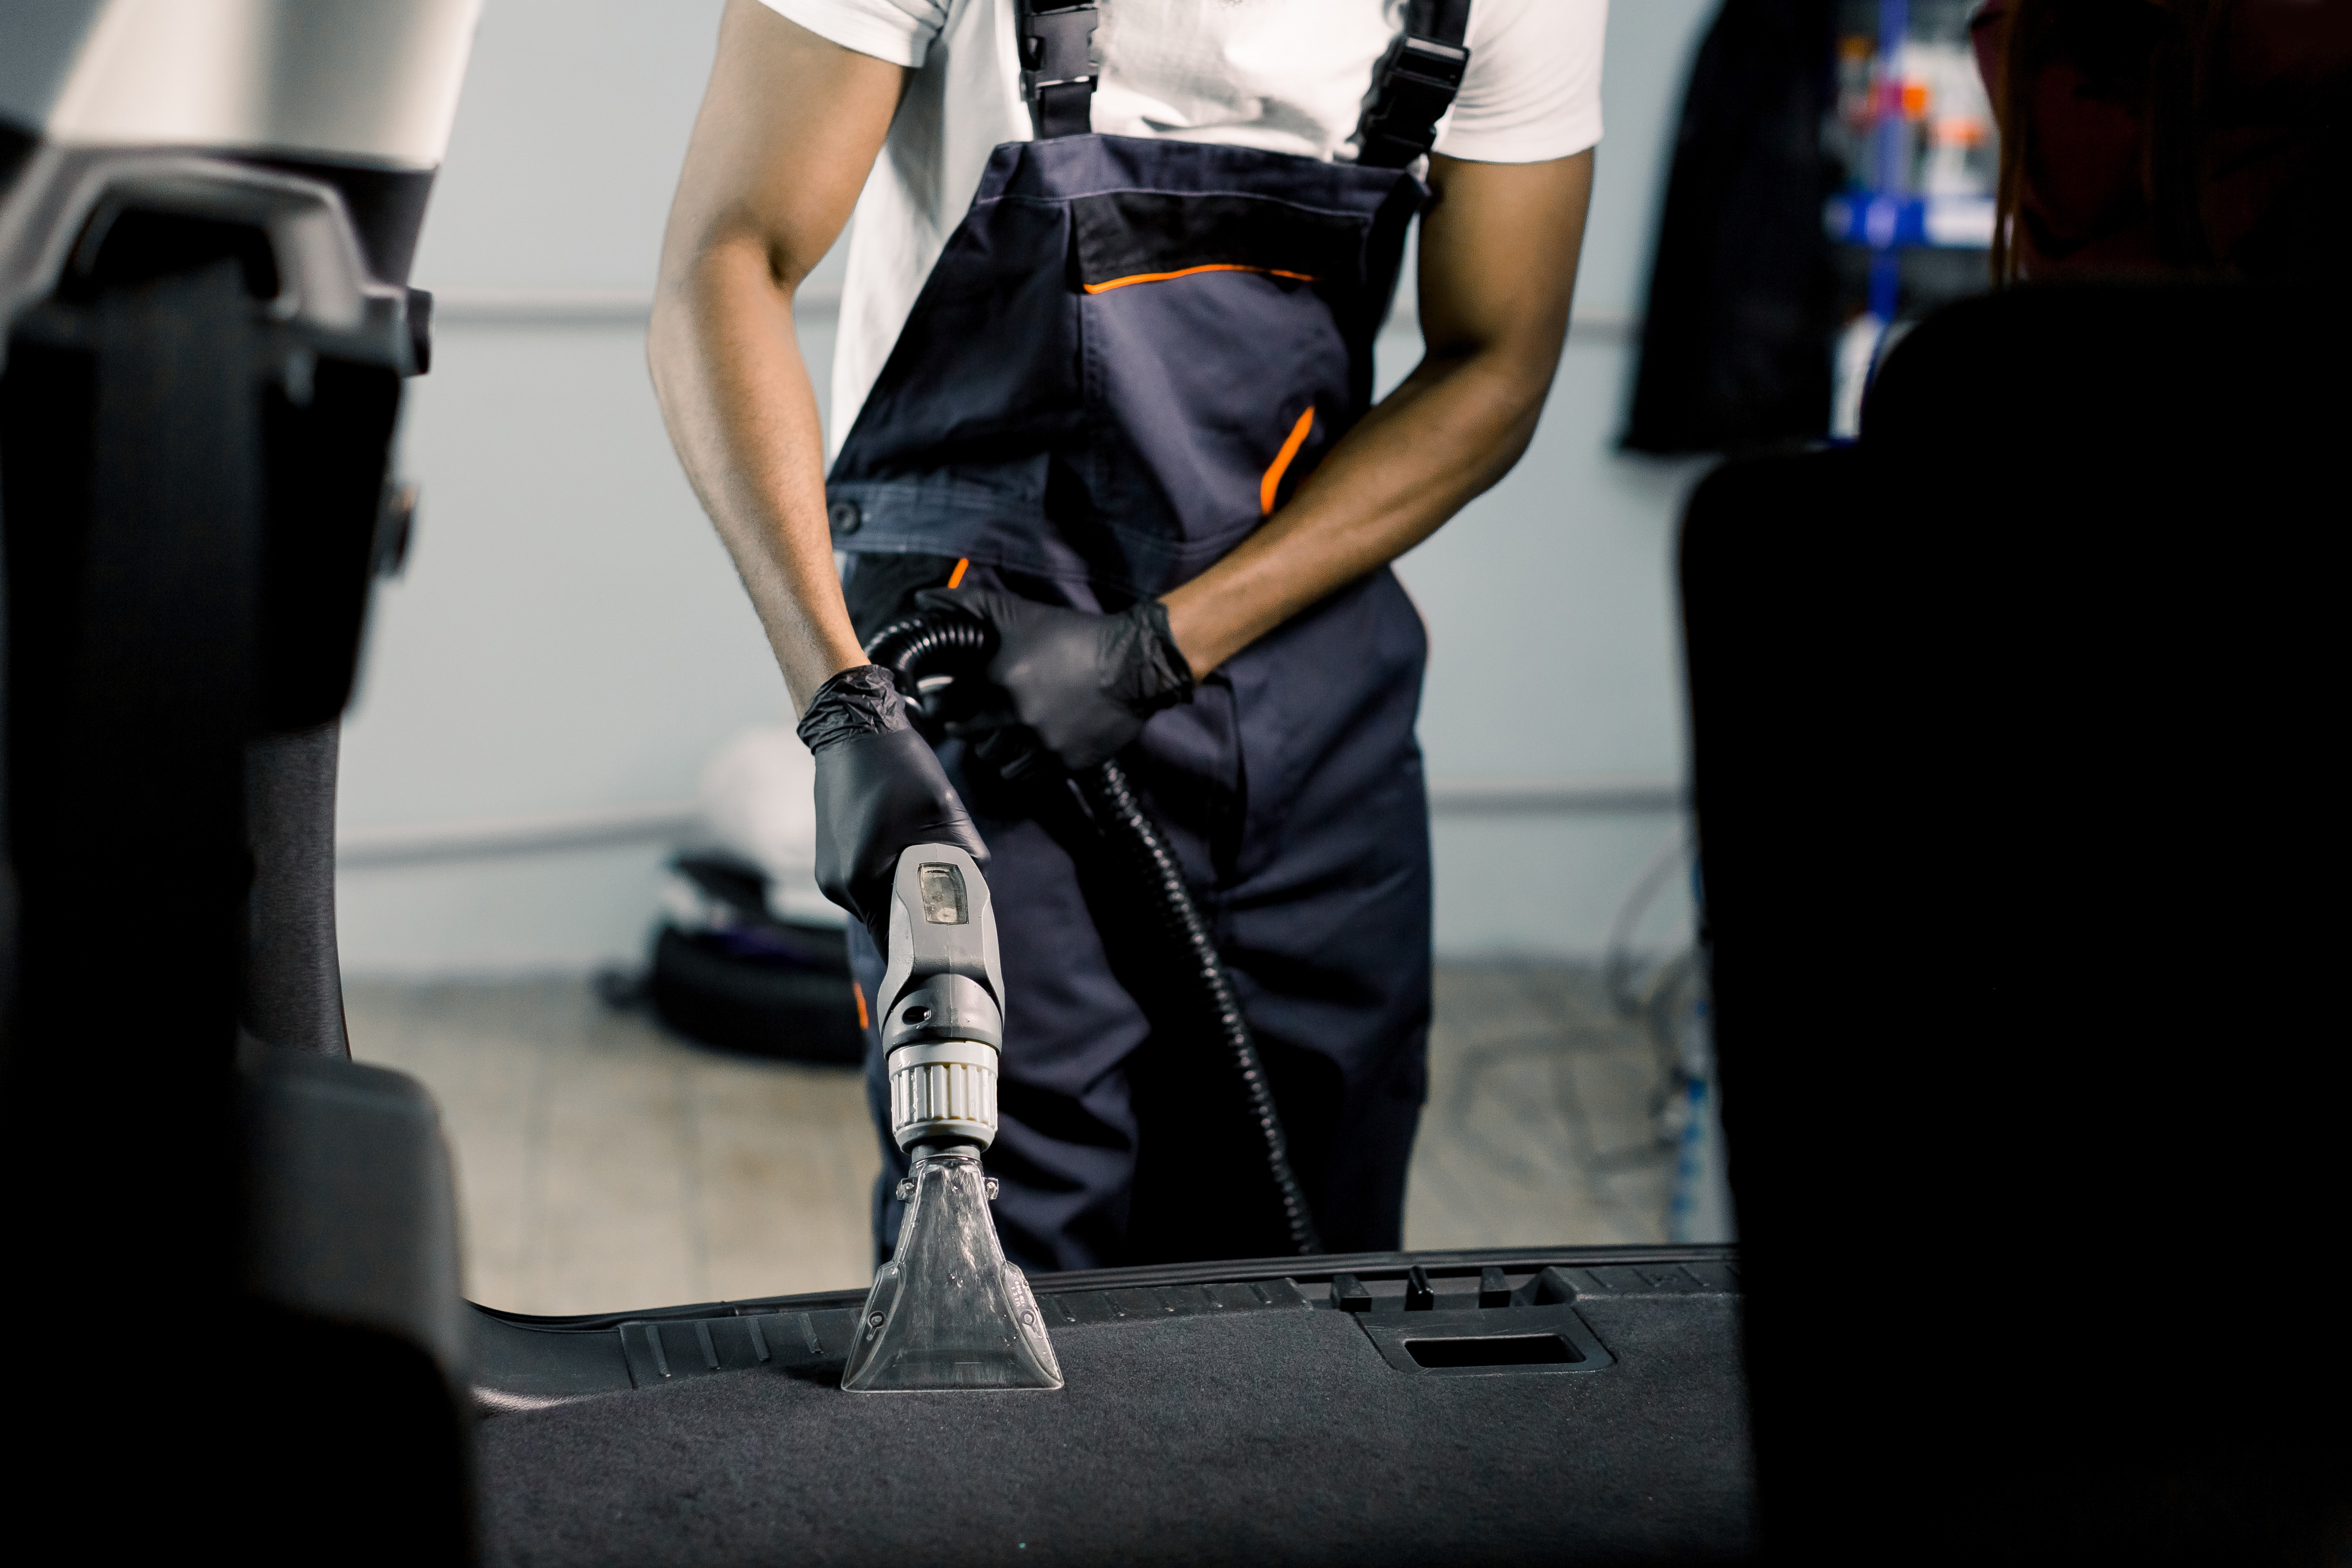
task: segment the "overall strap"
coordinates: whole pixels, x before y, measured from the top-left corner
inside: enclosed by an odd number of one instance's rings
[[[1022,70],[1023,97],[1031,109],[1036,139],[1090,134],[1091,131],[1091,99],[1097,79],[1091,48],[1098,11],[1094,3],[1041,8],[1029,0],[1019,0],[1016,20],[1016,42]]]
[[[1464,43],[1472,0],[1409,0],[1405,30],[1381,61],[1359,130],[1359,165],[1402,169],[1428,153],[1434,142],[1436,123],[1452,105],[1471,55]]]

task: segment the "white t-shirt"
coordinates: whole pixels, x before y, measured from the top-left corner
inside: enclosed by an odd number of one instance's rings
[[[837,45],[913,69],[901,105],[856,209],[834,365],[831,441],[837,451],[903,326],[922,284],[967,209],[993,147],[1033,136],[1013,47],[1015,0],[761,0],[773,10]],[[1101,133],[1206,141],[1344,162],[1356,156],[1355,134],[1376,66],[1402,27],[1407,0],[1101,0],[1094,47],[1101,64],[1091,123]],[[1454,106],[1439,124],[1436,152],[1469,161],[1528,163],[1571,155],[1601,140],[1601,69],[1608,0],[1473,0],[1465,41],[1472,58]]]

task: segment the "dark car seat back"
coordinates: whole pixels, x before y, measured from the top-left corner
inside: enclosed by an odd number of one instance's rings
[[[1,1315],[22,1355],[19,1495],[131,1556],[232,1540],[241,1560],[461,1561],[470,1559],[469,1451],[454,1195],[432,1103],[411,1079],[348,1061],[332,934],[333,724],[348,696],[373,563],[400,379],[415,363],[400,290],[369,277],[340,198],[317,181],[200,159],[42,155],[27,164],[69,247],[1,227],[0,281],[20,285],[27,258],[63,255],[36,296],[0,299],[8,331],[0,395],[0,527],[5,536],[7,996],[0,1028],[0,1184],[15,1216]]]
[[[2346,319],[2336,301],[2247,289],[2119,289],[2015,291],[1952,308],[1923,323],[1888,359],[1855,447],[1727,466],[1696,492],[1681,545],[1696,783],[1732,1182],[1749,1283],[1748,1351],[1768,1540],[1791,1561],[2322,1562],[2351,1542],[2340,1274],[2343,1022],[2333,985],[2342,878],[2339,743]]]

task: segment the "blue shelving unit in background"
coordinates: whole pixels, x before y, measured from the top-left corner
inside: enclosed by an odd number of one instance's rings
[[[1832,196],[1825,208],[1825,223],[1832,240],[1891,254],[1913,247],[1982,250],[1990,248],[1997,207],[1992,196],[1929,196],[1865,193]],[[1895,305],[1894,295],[1881,301],[1877,289],[1879,268],[1874,264],[1873,304]]]
[[[1853,5],[1842,49],[1839,121],[1831,131],[1844,141],[1854,182],[1826,204],[1824,224],[1831,240],[1869,251],[1866,304],[1846,328],[1838,345],[1832,435],[1850,439],[1856,432],[1863,393],[1904,306],[1904,252],[1921,248],[1982,252],[1991,245],[1995,219],[1992,119],[1967,42],[1968,0],[1876,0],[1874,39],[1853,25],[1869,12]]]

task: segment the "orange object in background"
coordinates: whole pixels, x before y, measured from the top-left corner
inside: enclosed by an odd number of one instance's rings
[[[1936,143],[1972,148],[1986,145],[1991,130],[1984,120],[1969,115],[1948,115],[1937,119],[1933,123],[1932,138]]]

